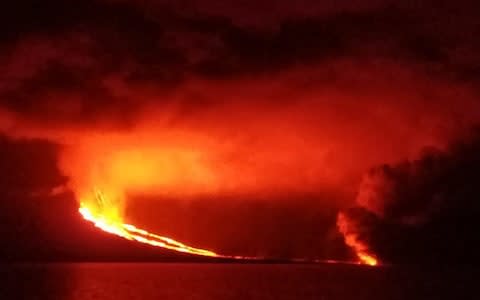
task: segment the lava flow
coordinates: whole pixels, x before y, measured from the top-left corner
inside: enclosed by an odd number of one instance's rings
[[[85,203],[81,203],[80,206],[79,211],[85,220],[91,222],[98,228],[106,232],[119,236],[128,240],[133,240],[142,243],[157,247],[164,248],[175,251],[196,255],[212,257],[223,257],[211,251],[192,247],[179,242],[167,237],[160,236],[138,228],[133,225],[123,223],[118,217],[109,215],[104,213],[94,213]],[[95,195],[96,199],[95,200],[100,204],[105,202],[105,196],[100,191],[96,191]]]
[[[347,215],[343,213],[339,213],[337,220],[337,225],[340,232],[344,235],[344,239],[347,246],[351,247],[354,251],[358,259],[358,263],[372,266],[376,266],[379,264],[378,260],[375,256],[370,250],[367,244],[362,241],[359,237],[359,234],[355,231],[358,225],[350,220]]]
[[[151,233],[146,230],[138,228],[134,225],[123,223],[121,217],[114,213],[109,213],[107,205],[108,201],[103,193],[99,190],[95,190],[95,202],[97,206],[91,208],[85,202],[81,202],[79,210],[84,219],[92,223],[98,228],[104,231],[132,241],[135,241],[152,246],[189,254],[210,257],[233,259],[252,260],[261,260],[266,259],[263,257],[255,257],[233,256],[221,255],[209,250],[192,247],[170,238]],[[372,266],[376,266],[378,262],[376,258],[360,250],[357,254],[360,264],[364,264]],[[321,261],[329,263],[332,261]],[[293,259],[290,261],[295,261],[298,259]],[[305,260],[298,260],[303,262]]]
[[[359,256],[360,262],[361,264],[365,264],[367,265],[374,266],[378,265],[378,261],[374,256],[364,253],[357,253],[358,258]]]

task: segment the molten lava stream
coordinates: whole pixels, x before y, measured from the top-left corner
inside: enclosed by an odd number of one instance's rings
[[[132,225],[110,220],[106,217],[102,215],[96,215],[91,212],[91,210],[82,203],[79,211],[85,220],[92,222],[97,227],[104,231],[124,238],[128,240],[133,240],[142,243],[157,247],[165,248],[170,250],[197,255],[212,257],[223,257],[211,251],[197,248],[191,247],[167,237],[160,236],[138,228]]]
[[[106,232],[119,236],[128,240],[133,240],[138,242],[179,252],[211,257],[222,257],[211,251],[197,248],[191,247],[167,237],[160,236],[138,228],[133,225],[122,223],[117,216],[109,217],[109,214],[101,213],[93,213],[86,203],[81,203],[79,210],[84,219],[94,224],[98,228]],[[95,199],[97,208],[101,208],[94,211],[106,211],[109,205],[109,201],[100,190],[95,189]]]
[[[104,231],[132,241],[136,241],[145,244],[184,253],[209,257],[223,258],[241,260],[263,260],[267,258],[263,257],[230,256],[218,254],[212,251],[193,247],[187,245],[170,238],[158,235],[139,228],[133,225],[124,223],[113,217],[109,217],[108,214],[100,213],[93,213],[94,209],[90,209],[86,203],[81,203],[79,210],[84,219],[94,224],[98,228]],[[360,264],[364,264],[372,266],[376,266],[378,262],[376,258],[366,253],[357,253]],[[95,190],[95,198],[97,206],[103,211],[108,202],[101,191]],[[303,259],[293,259],[290,261],[299,261],[306,262]],[[327,261],[322,261],[323,262],[347,263],[338,261]]]

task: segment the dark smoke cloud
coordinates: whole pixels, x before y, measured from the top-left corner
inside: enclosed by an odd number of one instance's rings
[[[66,4],[62,1],[50,0],[46,1],[23,1],[6,4],[1,17],[3,42],[1,47],[2,73],[0,88],[1,101],[9,108],[23,112],[29,108],[29,114],[47,115],[45,119],[61,116],[66,120],[73,116],[75,122],[81,121],[81,114],[88,123],[100,116],[102,110],[108,116],[126,115],[144,102],[119,94],[105,82],[112,77],[125,86],[153,84],[167,89],[193,77],[220,79],[275,73],[299,65],[319,65],[339,59],[361,61],[367,58],[394,60],[408,66],[421,66],[433,75],[441,74],[464,80],[478,78],[478,42],[473,38],[479,34],[478,24],[472,14],[474,3],[448,5],[421,1],[417,4],[392,5],[383,1],[355,2],[342,6],[307,1],[296,3],[297,10],[281,1],[267,1],[266,6],[276,8],[272,10],[254,10],[275,14],[276,28],[267,32],[238,25],[236,14],[247,16],[240,7],[249,7],[248,2],[221,5],[215,1],[182,1],[181,5],[163,1],[152,4],[148,1],[85,1]],[[65,98],[68,104],[51,103],[53,98]],[[257,21],[271,22],[267,18],[257,17]],[[48,111],[62,106],[57,114]]]
[[[32,195],[39,193],[48,193],[52,187],[61,185],[65,182],[66,178],[60,175],[59,171],[56,167],[56,159],[58,147],[44,140],[12,140],[0,135],[0,153],[3,176],[0,179],[0,190],[2,190],[4,196],[18,196],[24,194],[26,190]]]
[[[434,262],[457,261],[470,262],[477,259],[478,253],[479,238],[474,229],[478,226],[476,217],[480,212],[480,206],[477,200],[479,193],[478,188],[480,181],[480,132],[478,128],[474,133],[458,141],[445,150],[427,149],[420,158],[393,165],[385,165],[374,168],[365,175],[361,184],[356,201],[358,206],[342,212],[342,218],[347,222],[344,232],[348,237],[353,235],[370,251],[389,262]]]

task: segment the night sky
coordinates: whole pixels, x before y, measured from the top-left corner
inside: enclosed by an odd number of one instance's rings
[[[0,5],[0,260],[69,260],[186,258],[180,255],[127,242],[93,228],[77,212],[80,200],[97,186],[112,196],[123,217],[129,222],[175,239],[225,254],[288,259],[293,258],[355,260],[355,250],[367,251],[386,263],[408,263],[469,262],[478,258],[480,240],[478,218],[480,211],[480,28],[478,1],[390,1],[386,0],[348,1],[288,0],[242,1],[196,0],[173,1],[133,0],[36,1],[19,0]]]

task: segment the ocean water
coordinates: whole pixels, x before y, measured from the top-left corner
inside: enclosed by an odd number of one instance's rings
[[[68,263],[64,264],[14,264],[0,265],[0,299],[49,299],[82,300],[105,299],[110,300],[191,299],[206,300],[283,299],[287,300],[296,299],[306,300],[313,299],[323,300],[332,299],[370,299],[480,299],[478,284],[480,284],[477,270],[473,267],[449,268],[379,267],[375,268],[353,265],[325,264],[318,265],[286,264],[189,264],[159,263]]]

